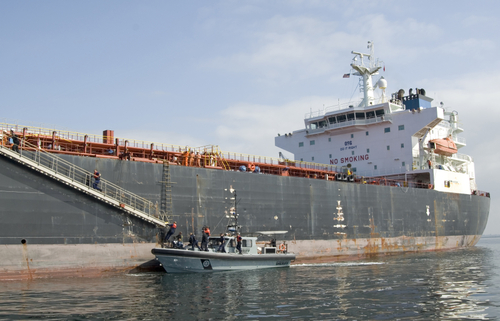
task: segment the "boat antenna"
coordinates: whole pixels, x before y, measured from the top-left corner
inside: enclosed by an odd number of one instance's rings
[[[239,200],[237,200],[237,194],[235,189],[230,188],[229,191],[232,195],[231,200],[233,200],[233,206],[230,210],[230,221],[227,227],[228,231],[232,233],[233,235],[237,234],[238,230],[241,226],[238,226],[238,217],[239,215],[237,211],[237,205],[239,202]]]
[[[233,196],[234,194],[234,210],[233,214],[235,226],[235,233],[237,232],[238,228],[238,221],[237,204],[237,195],[236,190],[232,190],[234,191]]]

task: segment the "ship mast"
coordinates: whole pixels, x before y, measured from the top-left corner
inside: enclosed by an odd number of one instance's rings
[[[368,54],[352,51],[351,53],[355,55],[353,59],[353,63],[351,63],[351,67],[356,71],[354,75],[362,77],[362,88],[364,95],[363,101],[359,104],[359,107],[366,107],[374,104],[375,100],[374,93],[374,89],[372,79],[372,75],[376,75],[381,67],[377,59],[375,63],[374,56],[374,50],[373,43],[369,40],[367,48],[370,49],[370,54]],[[364,65],[364,59],[366,56],[368,59],[368,65]],[[356,63],[357,59],[357,55],[361,59],[359,64]]]
[[[234,235],[237,234],[240,227],[238,224],[238,218],[239,214],[237,212],[237,202],[238,204],[236,190],[230,188],[229,191],[231,194],[230,200],[233,201],[232,207],[230,207],[229,212],[227,216],[229,218],[229,222],[226,229]]]

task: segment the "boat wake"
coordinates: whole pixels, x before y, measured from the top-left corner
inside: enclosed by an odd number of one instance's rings
[[[332,266],[337,267],[342,266],[340,267],[349,266],[364,266],[375,265],[379,265],[386,264],[383,262],[333,262],[329,263],[312,263],[296,264],[289,266],[292,267],[328,267]]]

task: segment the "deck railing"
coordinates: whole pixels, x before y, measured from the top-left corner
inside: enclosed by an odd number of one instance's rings
[[[160,216],[157,209],[152,202],[121,187],[105,179],[100,179],[98,184],[94,177],[94,173],[90,172],[71,163],[54,154],[41,149],[36,146],[25,141],[21,140],[18,153],[13,155],[19,158],[20,161],[31,167],[36,167],[40,169],[45,173],[56,178],[60,177],[64,178],[64,183],[70,183],[74,186],[82,190],[92,191],[92,195],[98,191],[104,199],[108,198],[112,200],[117,201],[120,207],[124,208],[128,206],[144,215],[155,219]],[[10,147],[5,146],[5,132],[2,132],[2,139],[0,145],[0,150],[11,149]]]

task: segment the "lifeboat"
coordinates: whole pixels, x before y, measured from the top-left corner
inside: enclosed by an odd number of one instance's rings
[[[448,138],[436,139],[430,140],[430,143],[433,143],[435,150],[434,148],[434,153],[441,155],[447,156],[451,156],[456,153],[457,153],[457,149],[456,145],[451,138],[447,137]]]

